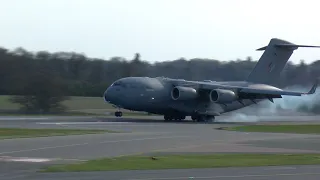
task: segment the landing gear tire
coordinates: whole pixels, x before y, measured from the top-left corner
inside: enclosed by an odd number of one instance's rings
[[[117,117],[122,117],[122,112],[120,111],[116,111],[114,115]]]
[[[215,116],[201,115],[192,115],[191,118],[194,122],[214,122],[215,120]]]
[[[174,121],[172,120],[176,121],[180,121],[185,119],[186,117],[187,116],[182,116],[178,115],[180,116],[168,115],[164,115],[164,120],[167,121]]]
[[[179,116],[176,116],[175,119],[176,121],[180,121],[185,120],[186,116],[181,116],[183,115]]]
[[[166,115],[164,115],[164,120],[166,121],[170,121],[171,120],[170,116]]]
[[[196,116],[198,115],[192,115],[191,117],[192,121],[196,122],[198,117]]]
[[[215,117],[214,116],[210,116],[204,115],[206,116],[202,116],[201,120],[202,118],[202,122],[209,123],[211,123],[215,121]]]

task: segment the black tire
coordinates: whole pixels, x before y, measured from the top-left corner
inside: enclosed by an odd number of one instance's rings
[[[117,111],[113,114],[117,117],[121,117],[122,116],[122,112],[121,111]]]
[[[197,120],[197,116],[195,115],[191,115],[191,117],[192,121],[196,122]]]
[[[173,121],[175,119],[170,115],[165,115],[164,117],[165,121]]]

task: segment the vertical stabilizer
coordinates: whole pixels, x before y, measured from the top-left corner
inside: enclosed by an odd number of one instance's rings
[[[275,38],[272,38],[268,44],[269,45],[256,50],[264,50],[264,52],[260,58],[256,65],[252,71],[249,75],[247,79],[248,82],[256,83],[271,84],[272,84],[278,80],[280,76],[280,74],[284,68],[287,62],[291,56],[293,52],[297,47],[296,45],[287,41]],[[276,45],[281,45],[279,46]]]

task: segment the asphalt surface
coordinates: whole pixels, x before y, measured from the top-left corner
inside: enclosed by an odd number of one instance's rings
[[[122,179],[131,180],[175,180],[206,179],[223,179],[232,180],[236,179],[255,180],[257,179],[262,180],[298,180],[303,179],[314,180],[318,180],[320,176],[319,169],[320,171],[320,166],[285,166],[281,167],[261,167],[239,168],[204,169],[164,170],[131,171],[105,172],[73,173],[45,174],[35,174],[29,177],[29,178],[34,180],[51,179],[85,180],[103,180],[101,179],[116,180]]]
[[[245,124],[238,122],[229,123],[224,121],[227,117],[220,119],[220,123],[212,124],[198,124],[187,122],[164,123],[157,117],[146,117],[142,119],[122,119],[79,117],[0,117],[0,127],[45,128],[79,128],[116,130],[123,133],[111,133],[91,135],[64,136],[52,137],[28,138],[0,140],[0,179],[78,179],[124,179],[229,179],[290,179],[312,178],[320,179],[319,166],[305,166],[246,168],[230,168],[208,169],[146,171],[97,172],[83,173],[41,173],[35,172],[44,167],[53,164],[79,162],[98,158],[133,154],[172,153],[244,153],[256,152],[267,153],[320,153],[320,139],[318,135],[257,133],[231,132],[215,129],[215,128]],[[307,121],[311,123],[318,123],[319,117],[314,116],[286,117],[288,116],[279,117],[278,121],[286,122],[291,121]],[[277,121],[275,116],[270,122],[266,122],[268,117],[260,117],[260,123],[272,123]],[[249,124],[258,122],[245,122]]]

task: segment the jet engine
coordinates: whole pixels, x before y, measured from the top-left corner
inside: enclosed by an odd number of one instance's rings
[[[239,97],[235,94],[236,93],[230,90],[219,89],[215,89],[211,91],[209,95],[210,101],[218,103],[229,103],[236,100]]]
[[[198,96],[197,91],[193,88],[187,87],[177,86],[173,88],[171,92],[171,98],[174,100],[187,100],[194,99]]]

